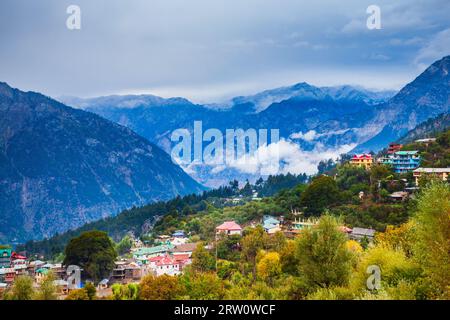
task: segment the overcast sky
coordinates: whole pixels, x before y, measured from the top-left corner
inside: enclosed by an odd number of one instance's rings
[[[149,93],[164,96],[184,96],[197,102],[218,101],[231,96],[254,93],[261,90],[304,81],[317,85],[356,84],[375,89],[398,89],[413,79],[430,63],[450,53],[450,1],[446,0],[382,0],[338,0],[316,1],[283,0],[64,0],[0,0],[0,80],[20,89],[38,91],[52,96],[71,95],[85,97],[110,94]],[[66,29],[67,7],[73,3],[81,8],[81,30],[74,31]],[[368,30],[366,8],[373,3],[381,7],[382,30]]]

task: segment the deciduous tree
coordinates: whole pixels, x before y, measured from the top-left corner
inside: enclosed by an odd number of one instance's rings
[[[178,277],[171,276],[167,275],[163,275],[158,277],[152,275],[148,275],[142,279],[140,285],[141,289],[141,293],[140,297],[144,300],[174,300],[179,296],[183,295],[183,287],[180,285]]]
[[[324,215],[319,221],[317,227],[304,230],[298,239],[297,246],[297,254],[299,261],[299,273],[304,276],[311,285],[325,288],[347,284],[351,270],[352,254],[347,248],[346,243],[347,239],[344,233],[339,230],[336,219],[328,215]]]
[[[450,197],[450,185],[444,182],[433,182],[425,188],[418,199],[417,211],[414,217],[416,240],[413,248],[414,254],[424,270],[425,274],[432,282],[435,290],[435,298],[441,298],[450,299]]]

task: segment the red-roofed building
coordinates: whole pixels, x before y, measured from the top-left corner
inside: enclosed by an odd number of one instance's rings
[[[396,152],[400,151],[403,146],[402,144],[394,143],[390,143],[388,149],[387,153],[390,154],[395,154]]]
[[[177,254],[179,255],[174,255],[173,257],[180,265],[180,270],[181,270],[187,265],[191,263],[191,260],[189,254]]]
[[[28,259],[26,257],[19,254],[15,252],[12,252],[11,256],[11,260],[24,260]]]
[[[178,254],[172,256],[168,255],[153,257],[148,259],[148,267],[158,276],[163,274],[174,275],[180,274],[183,268],[187,265],[191,263],[190,254]]]
[[[234,221],[227,221],[217,227],[216,228],[216,234],[237,235],[242,235],[242,227],[239,225]]]
[[[355,155],[351,158],[350,163],[351,165],[359,167],[362,167],[369,170],[373,163],[373,158],[371,154],[361,154],[359,155]]]
[[[177,275],[181,273],[180,262],[173,258],[167,255],[168,256],[161,257],[163,258],[156,262],[156,275],[159,276],[165,274],[173,276]]]

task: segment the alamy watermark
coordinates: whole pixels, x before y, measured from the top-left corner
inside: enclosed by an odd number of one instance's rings
[[[377,30],[381,29],[381,9],[379,6],[375,5],[371,5],[366,9],[366,13],[370,15],[367,19],[366,24],[367,28],[370,30]]]
[[[371,290],[377,290],[381,289],[381,270],[379,266],[375,265],[371,265],[367,267],[366,273],[370,275],[367,279],[366,284],[368,289]]]
[[[80,6],[73,4],[67,7],[66,12],[69,16],[66,21],[66,27],[70,30],[81,30],[81,10]],[[370,15],[366,21],[366,25],[369,30],[377,29],[377,30],[381,29],[381,8],[377,5],[372,4],[366,8],[366,13]]]
[[[69,16],[66,21],[66,27],[70,30],[80,30],[81,28],[81,8],[77,5],[71,5],[67,7],[66,12]]]
[[[67,275],[67,281],[69,290],[70,289],[77,289],[81,288],[81,269],[79,266],[73,265],[69,265],[66,271]]]

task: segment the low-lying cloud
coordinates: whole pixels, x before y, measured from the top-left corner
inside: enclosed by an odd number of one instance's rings
[[[320,161],[331,159],[337,159],[340,155],[348,152],[354,148],[357,144],[348,144],[340,146],[336,148],[326,148],[322,143],[317,143],[314,149],[308,151],[304,150],[297,144],[289,140],[281,139],[279,142],[259,147],[255,153],[224,164],[209,165],[203,164],[192,164],[183,167],[188,174],[193,174],[202,166],[208,166],[213,174],[218,174],[227,169],[232,169],[245,174],[249,174],[257,176],[266,176],[272,174],[300,174],[305,173],[309,175],[317,173],[317,167]]]

